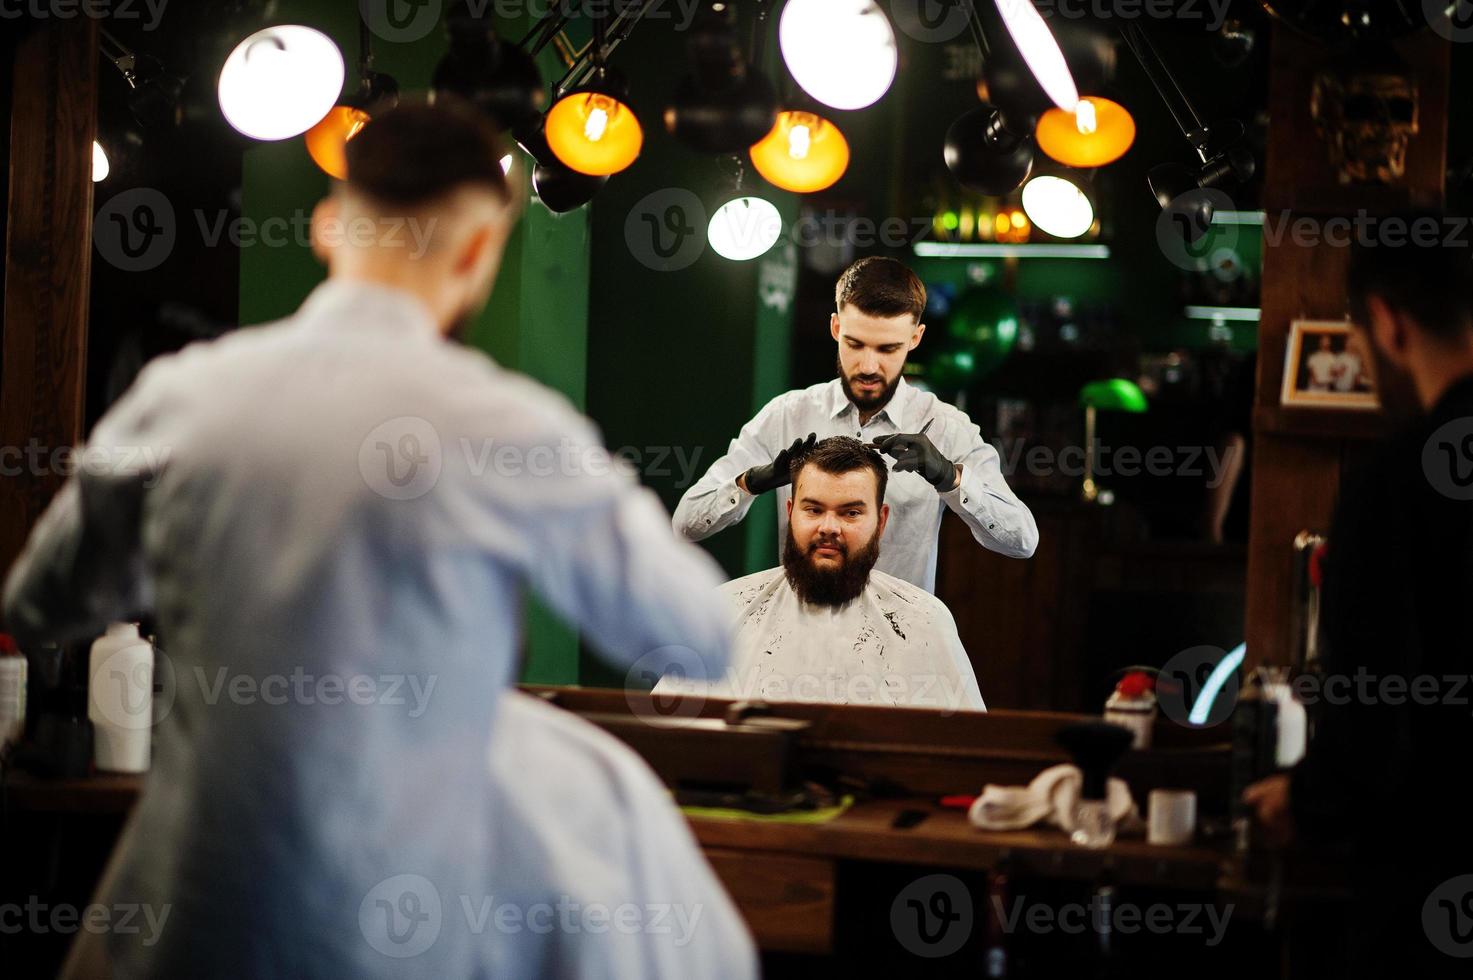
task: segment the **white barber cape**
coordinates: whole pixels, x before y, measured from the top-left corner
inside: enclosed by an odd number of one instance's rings
[[[44,514],[5,585],[4,620],[20,640],[96,636],[108,621],[154,610],[163,640],[151,770],[114,859],[106,903],[130,903],[169,916],[153,942],[114,930],[105,936],[113,977],[471,977],[501,935],[459,928],[462,896],[480,896],[496,876],[498,796],[485,771],[499,697],[518,667],[524,593],[534,591],[621,665],[667,645],[680,645],[724,668],[726,643],[715,562],[674,536],[656,497],[609,463],[595,430],[559,396],[470,349],[443,341],[421,303],[394,289],[334,280],[319,286],[295,316],[156,359],[98,423],[73,475]],[[364,924],[400,874],[432,880],[442,899],[443,928],[430,946],[402,958],[373,946]],[[396,934],[406,936],[430,909],[395,898]]]
[[[750,932],[701,852],[690,829],[663,786],[640,757],[620,741],[578,717],[523,693],[504,693],[491,747],[491,774],[498,804],[493,824],[496,859],[488,876],[487,893],[471,903],[475,915],[488,921],[485,977],[551,977],[623,980],[757,977],[758,963]]]
[[[731,666],[714,684],[667,675],[655,688],[655,694],[692,693],[726,698],[935,708],[942,710],[986,710],[969,658],[947,606],[928,591],[885,573],[873,570],[860,596],[838,609],[803,603],[788,581],[782,566],[733,580],[719,589],[730,603],[735,619]]]

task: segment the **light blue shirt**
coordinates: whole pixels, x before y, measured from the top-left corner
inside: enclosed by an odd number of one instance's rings
[[[868,442],[885,435],[918,432],[929,420],[934,422],[925,434],[943,455],[963,468],[960,483],[942,494],[917,473],[890,471],[885,500],[891,511],[876,568],[934,593],[939,529],[946,507],[962,518],[980,545],[1012,557],[1031,557],[1037,545],[1038,531],[1032,513],[1005,483],[998,454],[964,412],[901,379],[889,403],[866,422],[861,424],[857,408],[847,397],[838,377],[830,381],[776,396],[743,428],[728,450],[682,498],[672,519],[676,531],[695,542],[742,521],[756,497],[739,488],[735,479],[753,466],[768,464],[795,440],[815,432],[820,439],[844,435]],[[786,537],[786,503],[792,494],[790,485],[777,489],[779,551]]]
[[[673,538],[658,499],[610,464],[594,429],[563,398],[443,338],[418,300],[394,290],[334,279],[318,288],[294,317],[156,359],[95,428],[81,465],[43,516],[5,586],[5,620],[20,637],[97,635],[106,623],[153,607],[165,644],[153,767],[110,876],[113,901],[169,905],[171,916],[155,946],[110,934],[117,975],[464,976],[495,936],[454,930],[411,961],[387,957],[364,940],[359,904],[390,873],[431,878],[451,903],[486,890],[496,803],[485,765],[498,696],[518,670],[524,592],[531,587],[619,666],[668,646],[689,648],[718,673],[728,657],[717,566],[697,549]]]

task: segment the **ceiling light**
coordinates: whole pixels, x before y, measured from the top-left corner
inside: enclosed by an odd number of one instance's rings
[[[282,140],[304,133],[325,116],[339,98],[345,75],[344,59],[335,43],[319,30],[297,25],[284,25],[261,30],[244,39],[229,55],[221,71],[217,87],[219,103],[225,118],[236,130],[249,137],[267,141]]]
[[[92,179],[95,184],[108,178],[110,167],[107,155],[100,143],[94,140],[92,158]]]
[[[792,76],[807,93],[820,102],[833,108],[851,110],[867,107],[883,96],[892,84],[898,67],[898,53],[894,31],[885,15],[872,0],[790,0],[783,8],[779,25],[779,40],[784,60]]]
[[[613,73],[601,70],[602,76],[562,97],[547,114],[545,130],[548,145],[559,160],[568,167],[582,174],[597,176],[609,175],[626,169],[639,155],[643,141],[642,128],[636,115],[627,102],[625,87]]]
[[[328,175],[338,180],[347,180],[346,143],[357,135],[370,120],[368,113],[360,109],[340,105],[334,107],[315,125],[306,134],[305,141],[309,154],[315,163]]]
[[[1069,239],[1081,237],[1093,226],[1095,215],[1094,205],[1088,194],[1073,180],[1057,175],[1045,174],[1032,177],[1024,186],[1021,196],[1021,203],[1028,217],[1037,228],[1056,238]]]
[[[730,200],[715,211],[708,225],[708,242],[719,255],[734,261],[746,261],[764,255],[782,235],[782,220],[777,208],[767,200],[758,197],[744,196]]]
[[[1079,97],[1074,80],[1058,43],[1031,0],[999,0],[997,7],[1006,28],[1023,59],[1040,86],[1058,108],[1072,112]]]
[[[532,187],[541,203],[554,213],[567,213],[589,202],[608,180],[608,176],[590,176],[575,171],[562,164],[548,145],[543,127],[538,126],[518,136],[517,141],[522,148],[533,160]]]
[[[1110,100],[1092,96],[1079,99],[1073,113],[1052,107],[1040,117],[1035,133],[1037,144],[1049,157],[1068,166],[1090,168],[1106,165],[1119,159],[1133,143],[1136,131],[1134,120],[1123,106]]]
[[[817,114],[804,111],[786,111],[779,113],[777,122],[767,136],[750,148],[752,163],[762,176],[777,187],[798,193],[807,193],[825,189],[837,181],[847,169],[850,153],[847,141],[837,126]]]
[[[436,66],[431,83],[432,94],[452,93],[472,103],[506,131],[519,131],[533,124],[546,104],[546,92],[541,75],[532,56],[517,45],[499,38],[493,28],[487,4],[482,3],[477,10],[473,4],[460,1],[448,15],[446,23],[450,49]]]
[[[728,154],[741,152],[763,138],[771,129],[778,113],[775,92],[765,76],[750,66],[736,37],[734,8],[717,4],[706,8],[687,45],[692,72],[682,80],[663,117],[667,131],[700,152]]]
[[[1018,134],[1007,127],[1003,115],[995,106],[984,104],[965,113],[949,127],[944,145],[944,159],[948,168],[963,185],[990,196],[1003,196],[1017,189],[1030,175],[1034,160],[1033,143],[1027,136]]]

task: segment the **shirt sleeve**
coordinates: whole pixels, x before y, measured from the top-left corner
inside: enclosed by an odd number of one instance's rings
[[[3,605],[5,623],[22,645],[49,642],[65,642],[97,635],[109,622],[134,618],[150,611],[152,589],[142,560],[140,533],[145,494],[159,477],[168,454],[149,444],[147,430],[159,369],[151,364],[130,389],[97,424],[89,442],[73,451],[74,470],[42,515],[5,581]]]
[[[781,449],[783,395],[772,400],[742,428],[737,438],[731,442],[727,453],[715,462],[701,479],[684,494],[675,511],[672,523],[677,533],[689,541],[700,541],[743,520],[756,497],[737,485],[736,478],[752,467],[771,463]]]
[[[520,478],[482,482],[493,501],[495,538],[515,540],[515,559],[528,583],[558,615],[580,628],[605,659],[615,666],[639,670],[657,660],[654,670],[676,661],[715,677],[725,668],[729,652],[725,610],[716,590],[724,578],[715,562],[703,551],[669,533],[669,517],[653,492],[643,487],[604,448],[594,427],[572,409],[541,394],[542,403],[515,438],[526,459],[557,456],[563,463],[533,472],[530,466]]]
[[[955,451],[959,442],[961,451],[952,458],[962,469],[961,478],[956,487],[939,495],[945,504],[965,522],[978,542],[988,549],[1010,557],[1027,558],[1034,554],[1038,541],[1037,525],[1031,511],[1009,488],[1003,475],[998,452],[982,438],[980,428],[964,418],[949,421],[948,428],[959,428],[960,434],[954,438],[950,447]]]

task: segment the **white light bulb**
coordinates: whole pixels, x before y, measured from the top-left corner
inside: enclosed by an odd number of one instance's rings
[[[1073,182],[1057,176],[1045,175],[1032,178],[1023,188],[1021,199],[1024,211],[1035,226],[1054,237],[1069,239],[1076,238],[1086,233],[1094,222],[1094,209],[1089,199]]]
[[[308,130],[331,110],[341,93],[345,72],[342,54],[332,40],[315,29],[296,25],[283,25],[262,30],[244,39],[230,54],[221,70],[217,91],[222,114],[237,131],[254,139],[271,141],[291,138]]]
[[[1097,129],[1097,114],[1093,103],[1086,99],[1080,99],[1076,105],[1075,112],[1075,121],[1078,132],[1082,134],[1094,134]]]
[[[780,237],[782,230],[781,216],[775,206],[764,199],[755,197],[740,197],[727,202],[715,212],[708,225],[708,241],[714,251],[725,258],[735,261],[746,261],[765,254]]]
[[[794,79],[812,98],[837,109],[860,109],[872,104],[884,95],[893,82],[898,66],[898,52],[893,27],[873,0],[788,0],[782,11],[778,35],[783,57]]]
[[[100,182],[106,179],[110,172],[110,165],[106,153],[99,142],[93,141],[92,179],[94,183]]]
[[[1031,0],[998,0],[999,12],[1010,35],[1035,79],[1053,103],[1065,112],[1073,112],[1079,99],[1078,91],[1060,47]]]
[[[584,130],[585,138],[592,142],[596,142],[602,139],[607,129],[608,123],[608,113],[602,108],[595,107],[591,111],[585,123]]]
[[[790,129],[788,138],[789,142],[788,151],[790,157],[795,160],[807,159],[811,145],[811,131],[807,125],[796,125]]]

